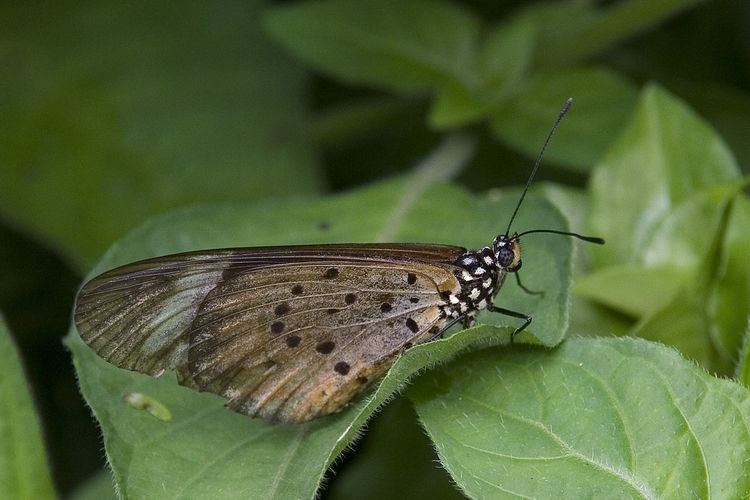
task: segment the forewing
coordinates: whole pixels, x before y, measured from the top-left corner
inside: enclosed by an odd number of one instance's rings
[[[75,321],[82,339],[106,360],[120,367],[154,375],[169,369],[177,370],[183,384],[225,395],[234,409],[251,415],[291,422],[304,421],[334,411],[387,370],[397,354],[409,345],[429,339],[442,324],[436,305],[442,303],[440,292],[458,289],[451,263],[465,250],[459,247],[405,244],[401,245],[336,245],[252,248],[179,254],[138,262],[104,273],[85,284],[77,299]]]

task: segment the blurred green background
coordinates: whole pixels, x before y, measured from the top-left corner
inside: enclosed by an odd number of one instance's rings
[[[78,284],[112,243],[153,215],[187,205],[219,201],[250,202],[270,198],[323,196],[410,171],[450,133],[461,130],[477,139],[476,151],[454,181],[476,192],[522,183],[555,113],[570,94],[577,102],[556,136],[538,179],[576,188],[586,188],[590,172],[634,111],[641,86],[653,81],[681,99],[714,127],[726,142],[745,173],[750,165],[750,3],[731,0],[512,1],[394,2],[252,2],[3,2],[0,8],[0,304],[21,354],[40,417],[55,486],[62,497],[110,492],[110,481],[99,474],[105,465],[99,431],[78,390],[70,356],[62,344]],[[346,498],[368,476],[372,499],[401,490],[406,496],[448,493],[451,487],[406,402],[397,400],[330,474],[323,496]],[[389,452],[388,442],[411,443],[412,457]]]

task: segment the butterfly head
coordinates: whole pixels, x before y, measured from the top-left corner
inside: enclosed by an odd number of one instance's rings
[[[520,269],[522,264],[521,255],[521,247],[518,233],[514,233],[511,237],[504,234],[499,235],[494,239],[492,247],[496,262],[498,267],[507,272],[515,272]]]

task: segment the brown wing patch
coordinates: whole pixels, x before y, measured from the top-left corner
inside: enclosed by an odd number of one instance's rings
[[[331,413],[384,374],[404,347],[428,340],[432,335],[429,328],[443,323],[437,306],[442,303],[439,286],[446,286],[453,276],[450,272],[433,266],[419,265],[406,268],[397,264],[338,264],[336,278],[326,278],[326,273],[333,274],[327,264],[313,264],[272,267],[236,276],[208,294],[191,330],[188,369],[184,376],[198,388],[224,395],[232,407],[243,413],[280,421],[300,422]],[[286,304],[289,308],[282,317],[275,314],[278,304]],[[304,294],[294,295],[289,290],[300,284],[304,287]],[[273,360],[273,366],[264,366],[264,360]],[[416,304],[409,299],[420,297]],[[384,313],[382,304],[390,307]]]

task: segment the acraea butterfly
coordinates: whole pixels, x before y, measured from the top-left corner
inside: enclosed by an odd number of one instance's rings
[[[516,273],[521,267],[520,236],[542,232],[572,236],[594,243],[604,243],[601,239],[553,229],[539,229],[510,234],[511,227],[553,132],[572,102],[569,98],[548,135],[504,234],[497,235],[491,245],[475,251],[455,246],[432,244],[339,244],[221,249],[176,254],[135,262],[106,272],[85,283],[78,294],[74,317],[79,334],[86,343],[103,358],[116,366],[156,376],[169,369],[176,370],[179,384],[224,396],[229,407],[243,414],[280,422],[300,423],[336,412],[363,390],[384,375],[402,352],[411,346],[438,338],[456,322],[470,327],[478,311],[484,309],[522,319],[513,336],[530,324],[531,316],[497,306],[494,301],[508,273]]]

